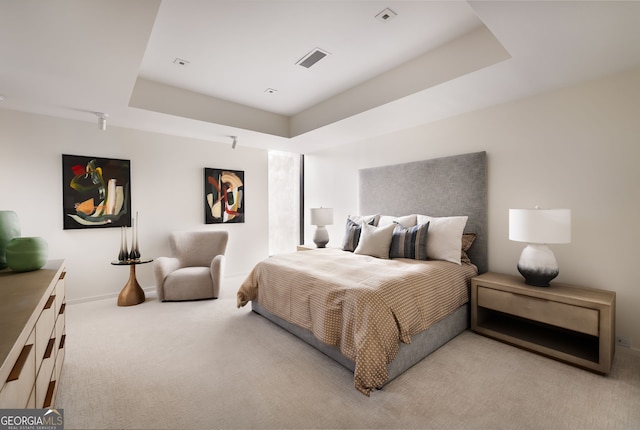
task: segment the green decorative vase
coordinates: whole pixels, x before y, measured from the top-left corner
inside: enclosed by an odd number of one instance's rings
[[[38,270],[44,266],[48,257],[48,245],[46,241],[39,237],[18,237],[10,241],[6,248],[6,258],[7,264],[14,272],[24,272]]]
[[[13,239],[20,236],[21,233],[20,228],[19,219],[15,211],[4,210],[0,212],[0,270],[7,267],[6,256],[6,248],[9,242]]]

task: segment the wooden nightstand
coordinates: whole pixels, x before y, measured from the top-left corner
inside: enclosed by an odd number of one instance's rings
[[[599,373],[605,374],[610,371],[615,347],[614,343],[615,329],[615,292],[554,283],[549,287],[534,287],[525,284],[521,277],[494,273],[486,273],[472,279],[471,288],[471,329],[481,334]]]
[[[314,245],[308,245],[304,244],[306,245],[297,245],[296,250],[299,251],[306,251],[316,249],[318,248]]]

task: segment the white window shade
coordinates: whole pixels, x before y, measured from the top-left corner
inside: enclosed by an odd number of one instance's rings
[[[269,151],[268,155],[269,209],[268,213],[269,223],[269,255],[291,252],[295,250],[300,241],[300,158],[299,154],[277,151]]]
[[[571,242],[571,209],[509,209],[509,240],[536,244],[558,244]]]

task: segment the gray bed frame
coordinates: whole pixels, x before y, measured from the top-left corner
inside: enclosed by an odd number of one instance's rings
[[[485,151],[467,154],[359,170],[359,214],[403,215],[414,214],[436,216],[467,215],[469,218],[464,233],[476,233],[476,238],[468,254],[471,260],[478,268],[479,274],[488,271],[487,223],[487,163]],[[428,329],[412,337],[412,344],[401,344],[397,357],[388,367],[388,378],[386,384],[469,327],[469,304],[465,304],[451,314]],[[292,333],[352,371],[356,370],[355,363],[344,356],[337,347],[329,346],[316,339],[310,331],[290,323],[267,311],[256,301],[252,301],[252,310]]]

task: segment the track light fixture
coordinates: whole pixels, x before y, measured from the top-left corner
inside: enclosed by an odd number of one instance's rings
[[[232,140],[232,149],[236,149],[237,145],[237,136],[231,136]]]
[[[95,113],[98,118],[98,123],[99,129],[103,131],[106,130],[107,121],[108,115],[104,113],[98,112]]]

